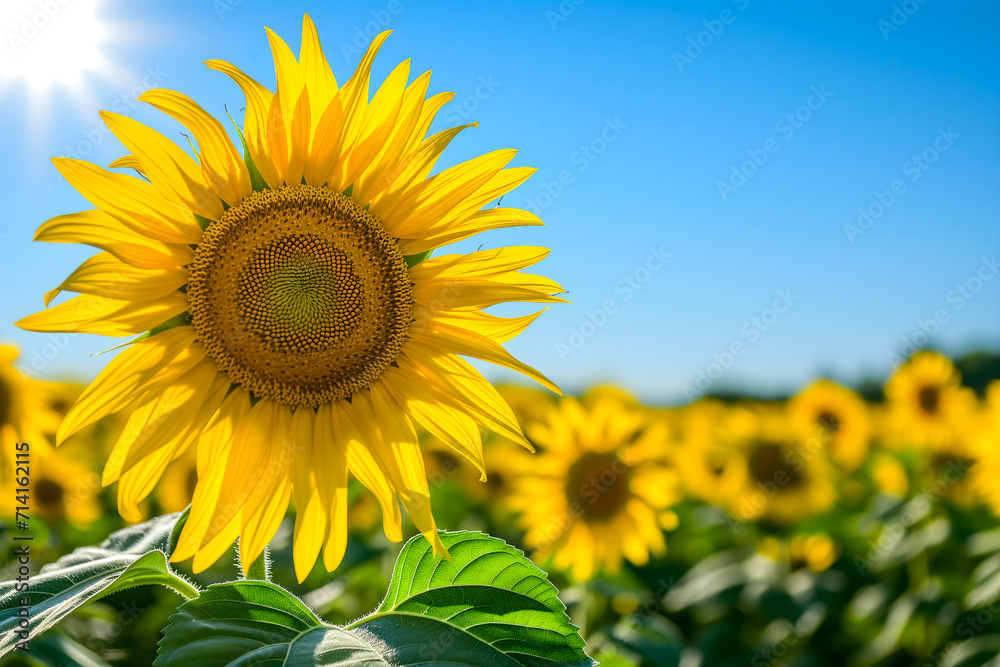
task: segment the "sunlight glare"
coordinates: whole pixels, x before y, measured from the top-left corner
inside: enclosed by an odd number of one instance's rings
[[[42,91],[57,83],[72,87],[80,84],[84,70],[98,70],[104,60],[98,48],[105,31],[95,16],[98,0],[4,0],[0,15],[0,24],[4,43],[0,51],[0,78],[23,78],[33,90]]]

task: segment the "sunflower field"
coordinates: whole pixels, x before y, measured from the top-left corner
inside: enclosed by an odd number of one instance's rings
[[[21,330],[52,336],[93,334],[123,339],[88,385],[26,375],[16,346],[0,345],[0,525],[0,658],[4,665],[198,667],[268,665],[547,667],[846,665],[854,667],[1000,665],[1000,358],[981,353],[958,358],[916,347],[883,382],[852,387],[822,377],[788,397],[712,393],[684,405],[646,405],[625,388],[597,386],[575,396],[504,348],[568,293],[553,277],[527,272],[550,254],[538,246],[474,247],[483,232],[542,225],[539,214],[502,203],[535,169],[511,165],[516,150],[497,149],[440,170],[436,161],[467,124],[431,133],[434,118],[454,94],[429,94],[430,71],[413,77],[406,59],[374,87],[371,68],[392,30],[374,34],[352,74],[334,73],[311,17],[304,16],[299,53],[268,29],[276,90],[224,59],[204,62],[246,104],[223,120],[177,89],[149,88],[136,99],[184,127],[187,146],[118,110],[100,112],[104,126],[127,151],[106,167],[75,157],[52,158],[56,172],[93,207],[42,221],[33,239],[97,249],[53,289],[37,293],[45,308],[16,320]],[[517,373],[535,384],[493,383],[479,370],[480,361]],[[506,304],[535,311],[510,317]]]
[[[496,434],[485,439],[483,471],[428,431],[419,438],[441,535],[492,535],[525,552],[549,576],[586,644],[586,654],[603,665],[984,665],[1000,653],[1000,498],[995,481],[1000,473],[1000,380],[994,378],[998,359],[979,356],[959,360],[970,375],[970,387],[950,359],[933,352],[919,352],[884,385],[856,391],[823,379],[782,401],[733,396],[704,398],[684,407],[645,406],[620,389],[598,387],[577,398],[523,387],[499,386],[536,452]],[[343,562],[330,573],[319,563],[300,582],[294,575],[294,526],[304,519],[297,512],[283,519],[269,548],[271,580],[330,623],[346,624],[377,607],[392,584],[400,545],[387,539],[377,498],[354,480],[348,486],[348,536]],[[35,459],[33,545],[37,559],[51,563],[112,533],[127,541],[128,524],[117,515],[114,493],[100,486],[101,469],[123,421],[105,420],[83,430],[52,456]],[[16,655],[4,664],[63,665],[152,664],[163,627],[176,624],[181,597],[174,586],[121,589],[73,612],[56,628],[34,639],[30,660]],[[35,422],[43,438],[84,388],[23,378],[9,366],[14,352],[8,348],[2,377],[9,401],[3,429],[18,430],[27,408],[48,419]],[[196,456],[190,451],[172,463],[140,511],[143,519],[185,511],[198,480]],[[196,575],[185,562],[173,566],[198,588],[234,578],[237,554],[231,546],[216,563]],[[7,579],[16,573],[18,543],[9,529],[2,533]],[[519,664],[577,664],[579,658]],[[4,631],[13,625],[5,594]],[[407,520],[404,537],[419,533]]]

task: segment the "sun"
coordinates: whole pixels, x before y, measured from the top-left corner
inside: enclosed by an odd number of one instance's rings
[[[79,86],[84,71],[99,69],[105,61],[98,47],[106,32],[95,16],[99,0],[5,0],[3,9],[0,13],[0,26],[4,44],[0,56],[0,78],[24,80],[33,90],[41,92],[55,85],[74,87]]]

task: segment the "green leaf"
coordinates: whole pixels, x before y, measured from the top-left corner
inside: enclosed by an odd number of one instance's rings
[[[595,665],[582,650],[585,643],[567,617],[555,590],[544,574],[513,547],[479,532],[441,533],[441,539],[450,550],[452,562],[434,556],[430,544],[420,535],[406,544],[397,560],[388,595],[375,613],[343,628],[326,624],[295,596],[273,583],[262,581],[236,581],[211,586],[197,599],[184,603],[170,620],[161,642],[156,667],[206,667],[260,664],[287,665],[351,665],[355,667],[432,665],[476,665],[484,667],[550,667]]]
[[[186,517],[186,513],[164,516],[115,532],[99,546],[81,548],[44,567],[28,581],[30,588],[26,591],[18,590],[19,581],[0,582],[0,656],[5,655],[25,638],[19,634],[23,610],[27,606],[30,622],[30,638],[34,638],[83,605],[118,591],[146,584],[163,584],[189,599],[197,596],[199,591],[168,566],[168,554],[172,552],[175,529]]]

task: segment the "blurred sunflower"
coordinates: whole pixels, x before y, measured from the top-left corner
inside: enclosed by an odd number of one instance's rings
[[[166,467],[161,479],[156,487],[154,496],[163,514],[183,511],[189,504],[194,494],[198,482],[197,459],[194,448],[190,448]]]
[[[662,531],[676,527],[678,517],[668,508],[678,500],[678,478],[665,457],[666,429],[662,423],[651,419],[648,413],[625,406],[610,395],[586,407],[574,399],[565,399],[551,409],[545,421],[527,426],[528,434],[540,450],[533,458],[519,452],[520,461],[511,462],[517,469],[509,502],[511,509],[520,514],[520,524],[526,531],[524,542],[540,559],[552,555],[554,567],[571,571],[576,580],[585,580],[600,568],[611,575],[619,570],[624,558],[639,566],[648,562],[649,554],[664,554],[666,547]]]
[[[1000,477],[1000,380],[992,380],[988,386],[975,425],[975,434],[972,439],[972,451],[977,460],[977,464],[971,468],[970,481],[980,498],[988,504],[996,515],[1000,516],[1000,486],[997,482]]]
[[[816,438],[828,449],[833,460],[848,472],[855,470],[867,456],[869,433],[868,410],[862,398],[854,392],[827,380],[821,380],[791,399],[788,404],[789,416],[792,426],[799,437],[804,440]]]
[[[31,492],[29,506],[51,525],[65,521],[78,528],[85,528],[102,515],[102,507],[99,496],[101,490],[100,477],[96,470],[85,462],[64,454],[57,455],[53,448],[33,452],[31,467]]]
[[[781,523],[789,523],[818,514],[832,506],[837,495],[826,450],[814,440],[801,440],[795,435],[781,410],[770,406],[756,406],[751,409],[743,409],[739,419],[729,419],[725,436],[741,453],[746,472],[743,485],[730,501],[730,512],[739,519],[745,521],[764,518]]]
[[[55,411],[51,396],[61,386],[55,383],[41,382],[25,376],[13,366],[19,351],[10,345],[0,345],[0,437],[4,443],[27,442],[33,447],[44,447],[48,441],[46,436],[54,433],[62,415]],[[9,479],[11,459],[8,455],[0,458],[0,471],[3,475],[1,485]]]
[[[827,570],[835,562],[839,552],[836,542],[828,535],[824,533],[817,533],[808,535],[796,534],[786,541],[780,540],[772,536],[766,536],[759,541],[757,548],[758,552],[777,562],[787,562],[790,571],[808,569],[818,573]]]
[[[742,452],[721,434],[727,414],[727,407],[715,399],[702,399],[684,409],[681,440],[675,456],[676,465],[687,494],[708,503],[723,506],[731,502],[744,486],[746,475],[746,467]]]
[[[894,447],[912,447],[957,453],[963,453],[965,428],[974,410],[975,398],[972,390],[961,386],[961,376],[948,358],[933,352],[923,351],[915,354],[899,369],[886,385],[888,439]]]
[[[197,441],[198,485],[173,559],[194,558],[194,571],[206,569],[240,536],[244,569],[258,556],[277,529],[290,499],[298,509],[293,560],[302,580],[322,551],[326,569],[336,568],[345,549],[348,471],[378,498],[388,538],[402,539],[401,505],[441,554],[416,429],[420,426],[448,443],[461,456],[483,469],[479,424],[527,445],[513,414],[493,387],[460,354],[510,367],[557,391],[544,376],[511,356],[501,345],[523,331],[539,314],[504,319],[482,311],[500,302],[558,303],[559,284],[520,270],[546,257],[545,248],[517,247],[427,258],[434,249],[490,229],[542,223],[534,214],[511,208],[480,209],[529,178],[532,168],[506,168],[516,151],[499,150],[429,176],[441,152],[465,125],[426,137],[432,119],[451,94],[428,97],[429,71],[408,85],[409,61],[396,67],[370,99],[369,82],[373,59],[389,33],[376,37],[350,80],[338,86],[307,15],[299,59],[275,33],[267,31],[278,77],[275,94],[228,62],[213,60],[205,64],[232,77],[247,97],[242,157],[222,124],[184,94],[156,88],[139,97],[189,128],[198,146],[196,160],[162,135],[127,117],[105,112],[102,118],[131,153],[111,166],[136,169],[144,179],[111,172],[81,160],[54,159],[58,171],[98,208],[55,218],[39,228],[37,240],[85,243],[103,249],[46,296],[46,304],[64,289],[82,294],[19,322],[24,329],[139,336],[86,389],[59,427],[59,441],[111,412],[133,411],[104,471],[104,484],[118,483],[118,509],[130,521],[170,463]]]

